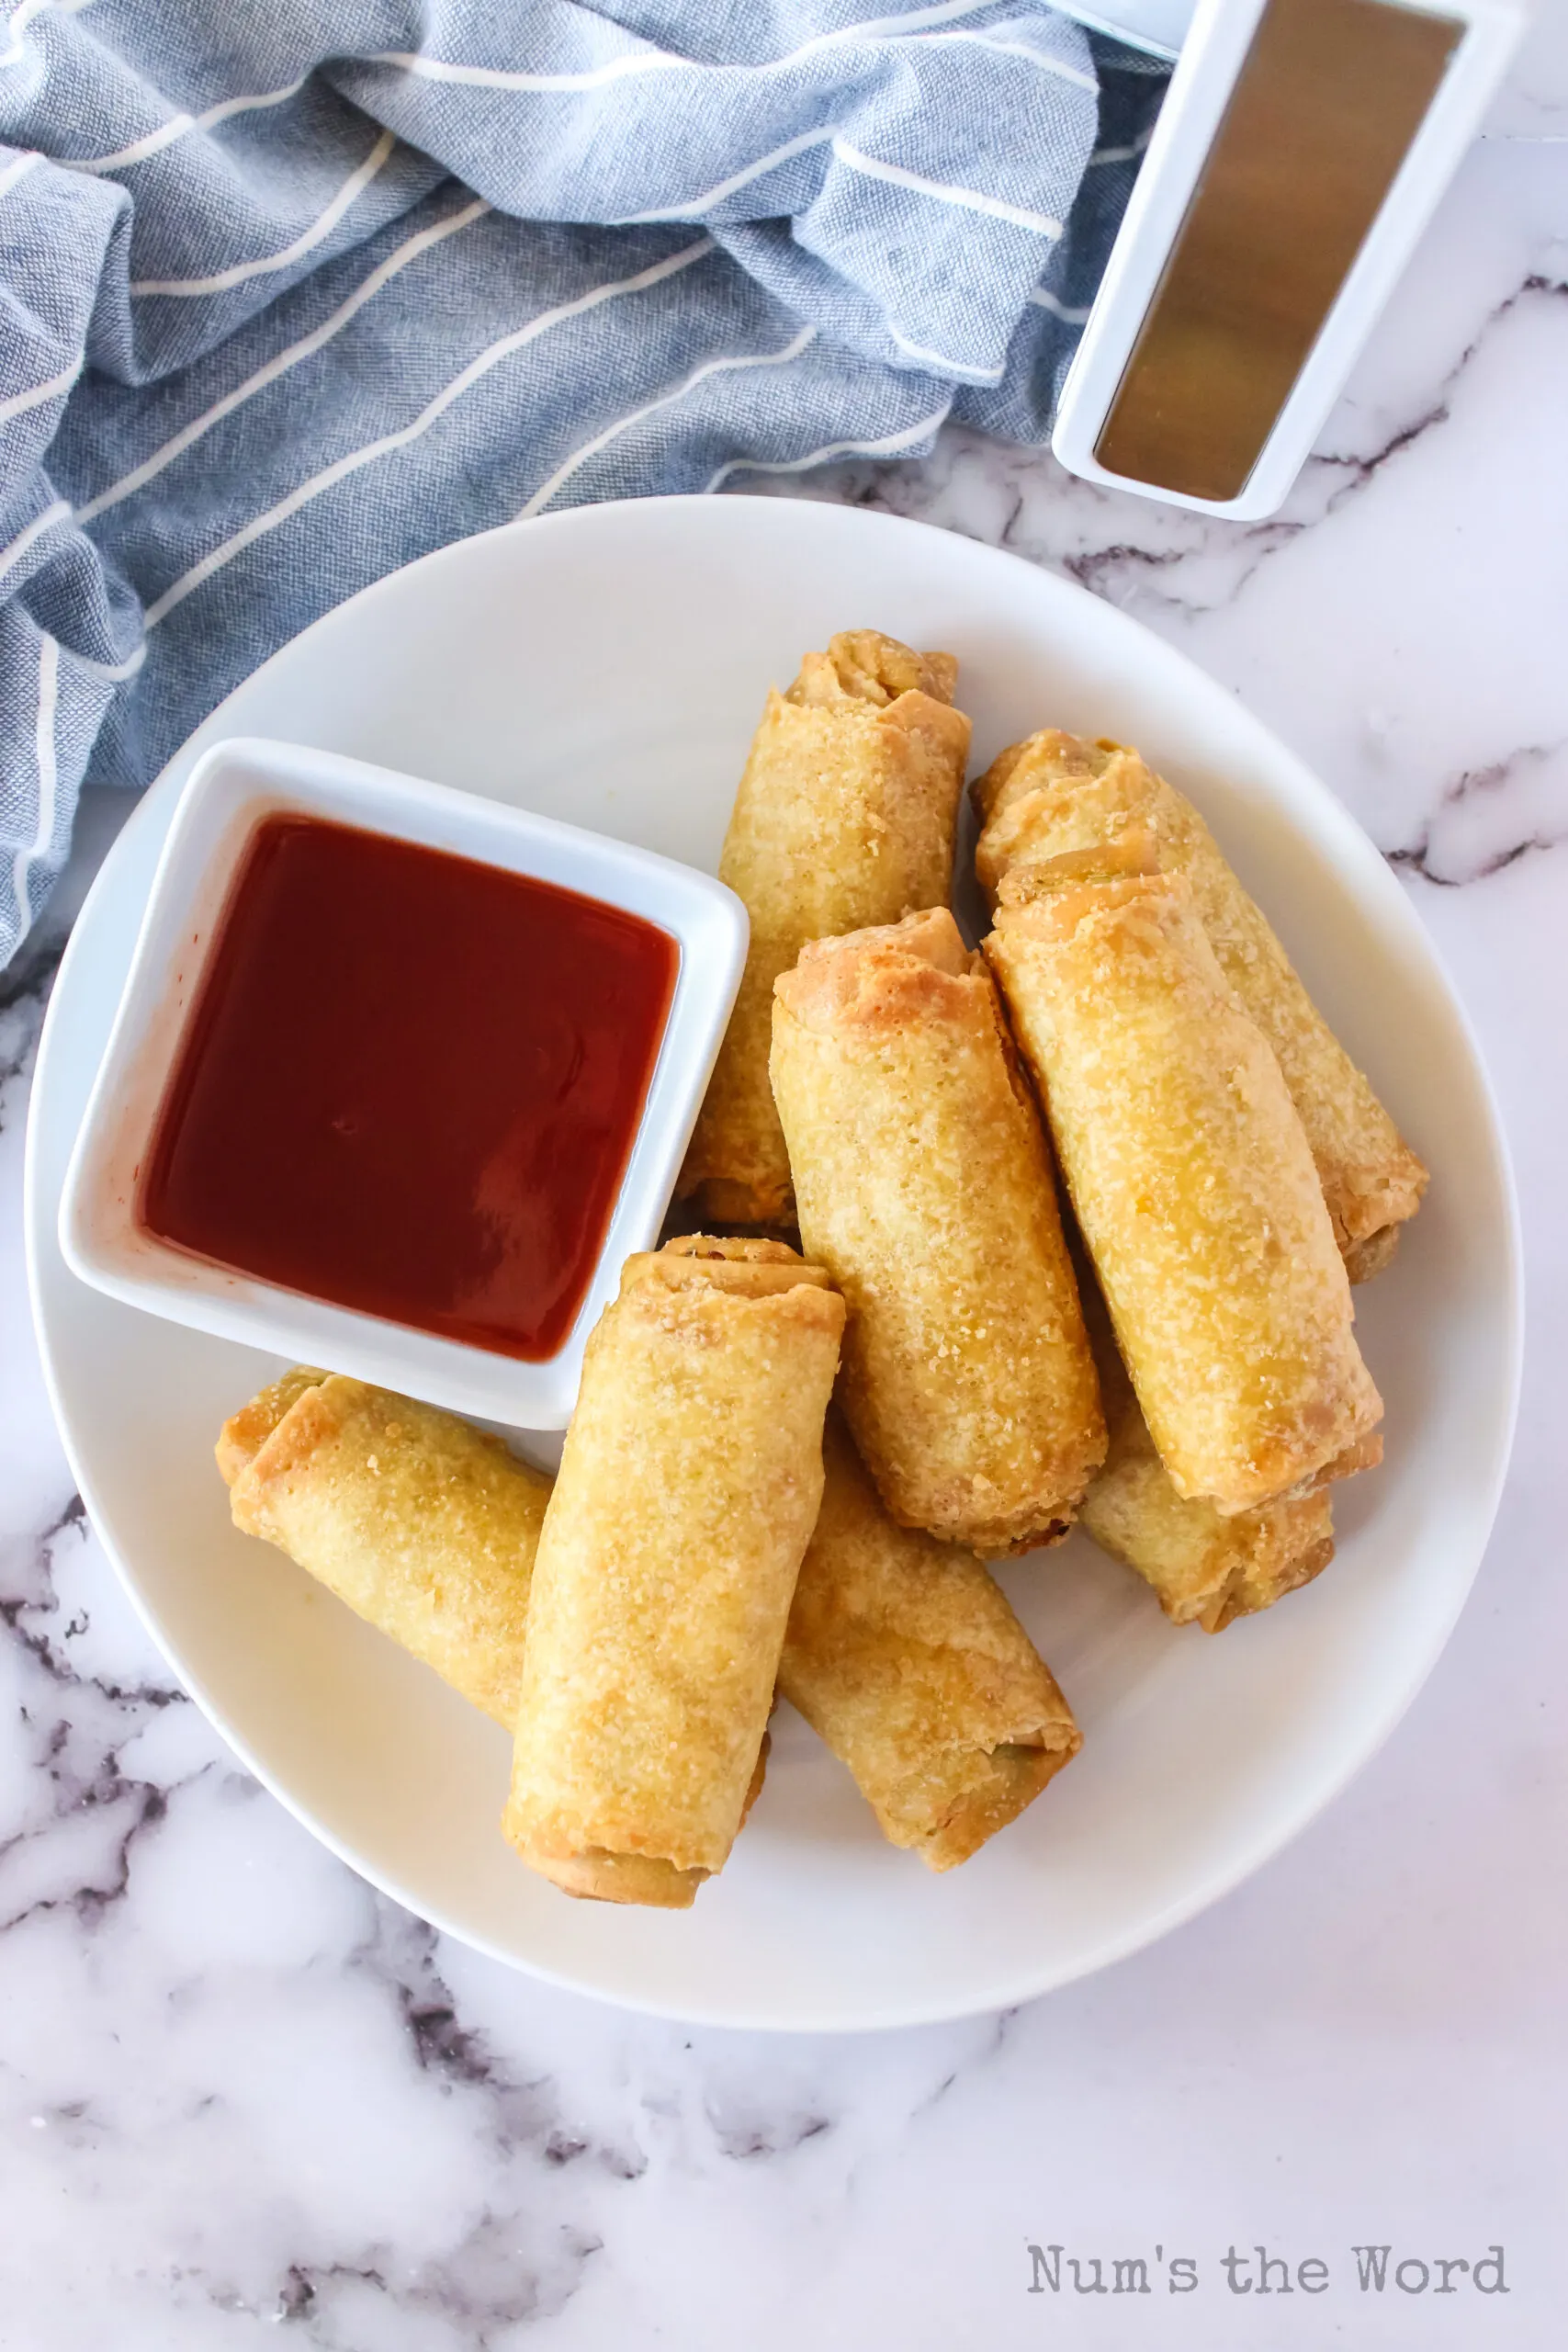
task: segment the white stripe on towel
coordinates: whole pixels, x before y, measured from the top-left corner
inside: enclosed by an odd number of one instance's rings
[[[70,648],[62,649],[71,662],[91,674],[110,683],[121,683],[137,673],[146,659],[147,648],[144,639],[130,657],[121,663],[112,664],[98,662]]]
[[[84,356],[78,355],[55,377],[0,401],[0,425],[28,412],[56,395],[66,391],[75,380],[84,363]]]
[[[1026,60],[1056,77],[1098,96],[1099,85],[1094,75],[1022,42],[990,38],[983,31],[964,30],[931,36],[932,40],[961,42]]]
[[[118,150],[91,158],[63,158],[70,169],[101,175],[135,164],[164,150],[194,130],[206,130],[239,114],[273,107],[288,100],[303,90],[310,77],[309,73],[287,86],[265,93],[236,96],[214,105],[197,116],[178,113],[156,130]]]
[[[337,310],[311,332],[276,356],[166,441],[133,469],[77,509],[77,519],[84,524],[141,489],[212,427],[299,362],[322,348],[381,288],[419,255],[491,210],[489,201],[478,198],[458,212],[405,240],[375,268]]]
[[[418,78],[471,87],[547,93],[585,90],[637,74],[686,69],[689,62],[662,51],[621,55],[595,68],[562,73],[534,72],[472,64],[431,58],[417,52],[396,51],[378,53],[359,62],[394,67]]]
[[[1090,314],[1090,306],[1067,306],[1057,296],[1041,286],[1032,289],[1028,299],[1033,304],[1049,311],[1068,324],[1079,325],[1086,322]]]
[[[318,496],[362,467],[409,446],[428,429],[457,399],[501,361],[565,319],[584,313],[619,294],[638,291],[684,269],[714,249],[711,238],[705,237],[627,278],[604,283],[539,316],[482,350],[431,400],[410,424],[352,451],[312,476],[214,548],[174,582],[145,612],[144,628],[152,629],[183,600],[250,546]]]
[[[53,0],[20,0],[20,4],[10,17],[7,28],[11,37],[10,47],[0,55],[0,69],[19,61],[26,53],[22,36],[32,20],[53,6]]]
[[[621,216],[612,226],[638,225],[700,214],[711,205],[721,202],[775,166],[811,148],[828,143],[834,135],[829,126],[800,133],[697,196],[680,203],[629,216]]]
[[[1134,160],[1145,151],[1153,136],[1156,124],[1151,121],[1131,143],[1096,148],[1088,158],[1089,165],[1097,166]]]
[[[614,225],[636,225],[699,215],[795,155],[829,141],[840,160],[862,172],[968,209],[989,213],[1052,237],[1060,236],[1063,225],[1052,217],[1028,212],[980,193],[926,179],[895,165],[882,164],[848,146],[827,126],[800,133],[740,168],[696,197],[628,216],[619,216]]]
[[[274,254],[243,262],[204,278],[141,281],[131,283],[129,290],[133,297],[197,297],[222,292],[257,277],[288,266],[324,241],[363,191],[380,171],[397,144],[394,132],[384,130],[368,154],[310,227],[285,249]]]
[[[475,87],[548,94],[589,89],[642,74],[681,71],[701,75],[737,72],[735,65],[716,66],[649,47],[615,57],[597,66],[571,71],[517,69],[432,58],[421,52],[383,51],[357,62],[391,66],[419,78]],[[787,54],[739,70],[756,73],[780,71],[832,47],[876,39],[908,39],[991,6],[995,0],[940,0],[940,4],[842,27],[812,37]],[[1021,42],[987,39],[984,33],[932,34],[934,40],[962,40],[1027,59],[1048,72],[1094,92],[1099,87],[1093,76]]]
[[[80,14],[94,4],[94,0],[22,0],[8,21],[6,28],[12,36],[12,45],[0,58],[0,68],[12,63],[25,53],[20,37],[33,20],[47,12],[70,17]]]
[[[885,322],[886,330],[893,343],[908,356],[925,364],[933,363],[944,372],[966,381],[985,384],[999,382],[1006,371],[1003,365],[987,368],[925,346],[907,336],[890,322]]]
[[[648,47],[608,58],[601,66],[582,66],[575,73],[553,73],[525,66],[468,66],[446,56],[427,56],[420,50],[383,50],[355,62],[371,66],[395,66],[426,83],[461,83],[466,89],[602,89],[605,83],[619,83],[633,73],[733,73],[737,66],[707,66],[696,56],[673,56],[672,51]],[[775,73],[782,66],[794,66],[804,56],[855,40],[886,40],[925,31],[928,25],[951,23],[953,17],[976,17],[996,0],[938,0],[936,6],[905,9],[895,17],[874,17],[863,24],[845,24],[830,33],[815,33],[795,49],[739,71]],[[1033,50],[1020,50],[1041,63],[1052,63]],[[1062,69],[1074,80],[1085,80],[1071,65]],[[995,42],[995,47],[1013,47],[1013,42]]]
[[[770,473],[795,473],[848,455],[877,456],[896,454],[940,428],[948,416],[950,404],[945,402],[931,415],[889,435],[872,440],[844,440],[829,443],[801,457],[783,461],[767,461],[745,458],[730,460],[717,470],[705,486],[706,494],[717,492],[730,475],[745,470]]]
[[[1052,216],[1037,213],[975,190],[927,178],[904,167],[870,157],[836,134],[831,144],[836,157],[861,173],[935,198],[940,201],[995,218],[1047,238],[1057,239],[1063,232],[1063,223]]]
[[[618,435],[661,409],[678,401],[707,378],[718,373],[784,365],[793,360],[816,338],[816,327],[807,326],[780,351],[766,355],[735,355],[705,361],[676,388],[622,417],[580,447],[541,485],[520,510],[516,520],[527,519],[541,511],[569,478]]]

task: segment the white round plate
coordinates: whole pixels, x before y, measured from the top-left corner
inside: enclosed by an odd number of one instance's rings
[[[34,1304],[55,1408],[91,1518],[174,1669],[250,1769],[334,1851],[409,1908],[481,1950],[560,1984],[683,2020],[784,2029],[852,2029],[933,2020],[1017,2003],[1128,1953],[1195,1913],[1280,1849],[1377,1747],[1432,1667],[1472,1580],[1494,1515],[1512,1428],[1519,1350],[1517,1247],[1506,1151],[1469,1028],[1399,885],[1339,805],[1229,694],[1108,605],[1018,560],[926,526],[816,502],[660,500],[579,509],[462,541],[373,586],[310,628],[229,697],[150,790],[105,865],[71,939],[40,1049],[29,1139],[28,1222]],[[211,1453],[219,1423],[276,1369],[274,1361],[117,1305],[74,1281],[59,1257],[54,1223],[67,1157],[127,969],[147,887],[179,787],[197,756],[221,736],[273,735],[375,761],[615,834],[711,870],[764,691],[836,630],[866,625],[958,654],[977,763],[1044,723],[1133,741],[1195,797],[1280,930],[1312,989],[1434,1171],[1430,1197],[1391,1272],[1358,1295],[1363,1346],[1387,1401],[1387,1466],[1338,1494],[1339,1558],[1313,1588],[1215,1639],[1168,1627],[1145,1588],[1082,1539],[1006,1569],[1005,1585],[1080,1717],[1084,1752],[1039,1803],[960,1871],[939,1878],[883,1841],[846,1771],[782,1708],[764,1792],[723,1875],[680,1916],[575,1903],[520,1866],[499,1835],[509,1752],[505,1735],[268,1547],[233,1531]]]

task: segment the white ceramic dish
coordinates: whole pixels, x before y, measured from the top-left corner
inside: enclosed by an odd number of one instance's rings
[[[352,759],[287,743],[238,740],[217,744],[189,775],[166,833],[122,998],[66,1176],[60,1213],[60,1247],[73,1273],[112,1297],[225,1339],[320,1363],[468,1415],[541,1430],[564,1430],[575,1402],[586,1338],[615,1288],[626,1256],[656,1239],[738,987],[750,929],[744,905],[717,880],[635,845]],[[263,817],[283,810],[333,820],[558,885],[654,922],[678,942],[680,965],[662,1041],[615,1205],[581,1307],[561,1348],[541,1362],[522,1362],[252,1278],[160,1241],[136,1217],[137,1172],[149,1153],[166,1084],[239,863]]]
[[[30,1273],[48,1378],[83,1495],[109,1551],[174,1667],[246,1763],[330,1846],[399,1900],[484,1951],[565,1984],[682,2019],[776,2028],[847,2029],[923,2021],[1016,2003],[1129,1952],[1192,1915],[1278,1851],[1376,1749],[1432,1667],[1471,1585],[1495,1512],[1516,1406],[1520,1327],[1516,1220],[1498,1122],[1467,1025],[1402,888],[1339,805],[1227,692],[1115,610],[1022,561],[923,526],[818,503],[736,499],[587,507],[462,542],[377,585],[308,630],[228,700],[148,795],[106,865],[70,943],[39,1055],[28,1164]],[[1144,1588],[1081,1539],[1004,1570],[1004,1582],[1083,1722],[1085,1752],[1038,1804],[962,1870],[939,1879],[883,1842],[850,1779],[783,1708],[765,1791],[728,1868],[687,1915],[576,1905],[519,1867],[497,1833],[509,1762],[505,1736],[269,1549],[233,1532],[209,1453],[219,1420],[274,1370],[276,1360],[138,1312],[76,1282],[59,1255],[54,1208],[182,781],[212,740],[262,731],[414,768],[462,788],[589,825],[711,870],[763,693],[834,629],[865,624],[958,653],[977,763],[1043,722],[1135,741],[1201,802],[1331,1017],[1434,1170],[1430,1196],[1392,1270],[1359,1295],[1359,1330],[1387,1402],[1387,1466],[1337,1497],[1340,1557],[1311,1589],[1215,1639],[1168,1628]]]
[[[1290,235],[1313,244],[1321,232],[1294,194],[1301,172],[1331,181],[1337,200],[1352,202],[1360,173],[1385,170],[1356,124],[1355,110],[1314,95],[1314,78],[1287,32],[1277,49],[1265,38],[1273,0],[1144,0],[1130,12],[1134,40],[1153,31],[1180,54],[1059,401],[1051,441],[1055,458],[1075,475],[1181,507],[1242,521],[1276,514],[1318,438],[1349,371],[1469,148],[1518,41],[1526,20],[1513,0],[1393,0],[1456,44],[1435,78],[1337,288],[1326,290],[1293,377],[1252,452],[1246,481],[1228,497],[1178,487],[1157,469],[1147,478],[1100,462],[1100,435],[1170,277],[1201,187],[1206,184],[1224,218],[1206,213],[1205,251],[1229,255],[1224,284],[1208,289],[1216,323],[1213,369],[1243,371],[1289,330],[1291,266],[1279,256],[1286,223],[1269,220],[1272,203],[1283,205]],[[1382,5],[1341,17],[1337,49],[1344,93],[1376,87],[1380,119],[1400,119],[1400,74],[1388,59]],[[1238,112],[1267,130],[1268,149],[1288,156],[1314,152],[1325,160],[1300,164],[1272,193],[1254,165],[1239,175],[1247,197],[1225,198],[1226,171],[1216,160]],[[1186,365],[1170,345],[1145,399],[1168,419],[1187,404]]]

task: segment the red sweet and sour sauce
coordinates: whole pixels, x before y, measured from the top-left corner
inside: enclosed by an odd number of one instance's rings
[[[671,1004],[680,951],[671,936],[643,920],[551,884],[335,822],[278,814],[257,826],[236,876],[164,1098],[137,1208],[142,1224],[163,1239],[236,1270],[335,1304],[531,1362],[553,1355],[570,1330],[593,1270],[640,1117]]]

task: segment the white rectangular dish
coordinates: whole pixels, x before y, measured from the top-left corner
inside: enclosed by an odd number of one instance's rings
[[[615,1289],[626,1257],[655,1240],[730,1011],[747,950],[748,921],[740,901],[718,881],[646,850],[502,804],[330,753],[256,739],[222,741],[207,753],[186,784],[154,876],[119,1008],[70,1161],[59,1212],[60,1246],[74,1273],[110,1296],[210,1334],[334,1368],[462,1413],[542,1430],[565,1428],[575,1400],[585,1339]],[[673,937],[680,955],[671,1003],[620,1190],[585,1294],[565,1341],[544,1361],[520,1360],[285,1288],[174,1246],[148,1229],[138,1215],[138,1191],[163,1101],[240,863],[263,819],[278,812],[311,815],[530,876],[644,919]]]
[[[1267,518],[1281,506],[1359,352],[1478,128],[1527,21],[1516,0],[1163,0],[1122,8],[1076,7],[1068,12],[1179,61],[1059,402],[1051,447],[1065,469],[1086,480],[1239,522]]]

